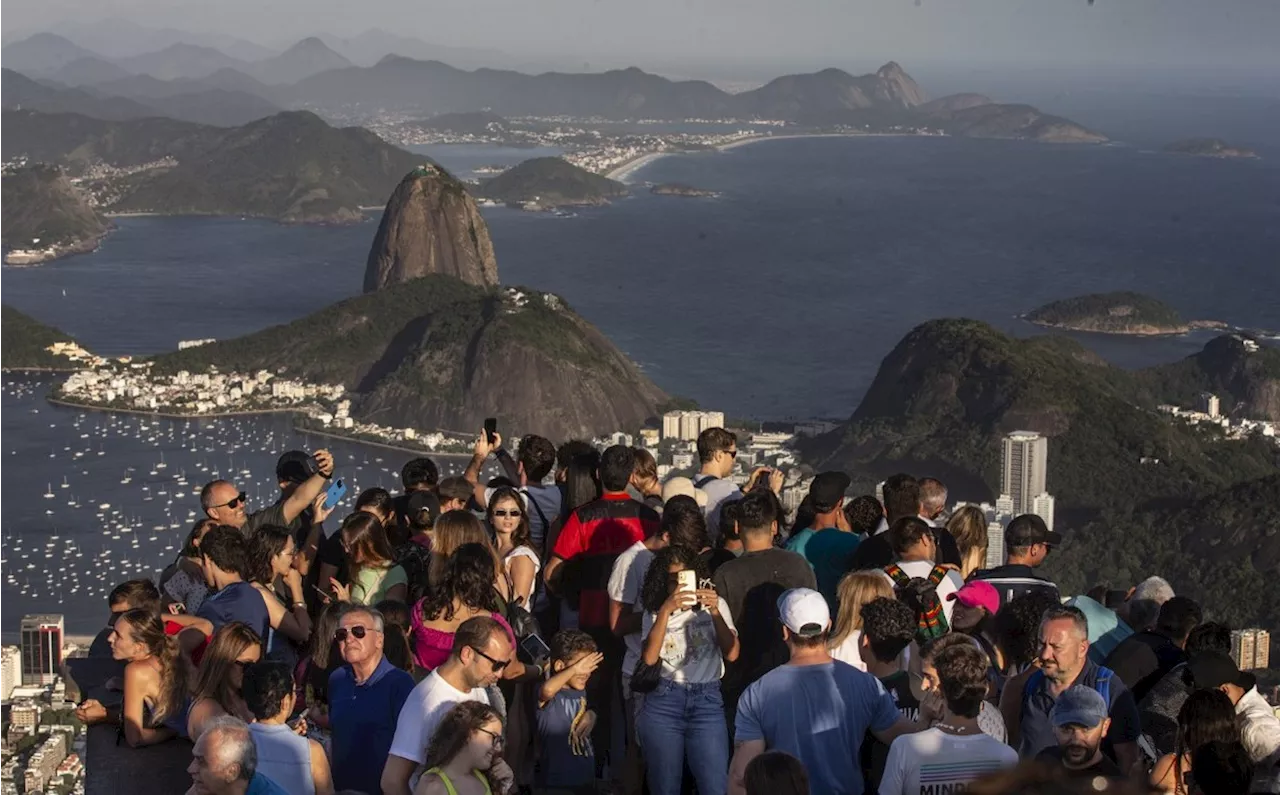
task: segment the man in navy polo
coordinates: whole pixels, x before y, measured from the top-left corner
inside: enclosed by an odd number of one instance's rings
[[[335,635],[345,664],[331,674],[328,687],[330,724],[332,728],[332,772],[335,791],[351,790],[369,793],[381,793],[381,774],[393,741],[401,708],[415,685],[411,675],[393,666],[384,656],[384,619],[377,609],[356,605],[342,615]]]
[[[1111,724],[1105,735],[1103,749],[1117,764],[1122,771],[1129,771],[1138,758],[1137,740],[1141,733],[1140,718],[1132,693],[1112,671],[1088,659],[1088,624],[1084,613],[1075,607],[1057,606],[1046,611],[1040,625],[1039,636],[1041,668],[1028,679],[1022,692],[1019,755],[1024,759],[1033,758],[1042,751],[1058,745],[1050,714],[1058,698],[1070,687],[1078,685],[1096,690],[1107,703]]]

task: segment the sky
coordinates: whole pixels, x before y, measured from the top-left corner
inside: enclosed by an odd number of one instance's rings
[[[1280,0],[1094,0],[960,0],[360,0],[5,0],[2,19],[7,41],[15,30],[35,32],[63,21],[116,17],[145,24],[228,34],[275,47],[321,31],[345,37],[375,26],[439,44],[495,48],[514,55],[539,55],[587,63],[629,61],[649,68],[682,63],[874,64],[884,60],[1041,65],[1232,66],[1242,68],[1280,65]]]

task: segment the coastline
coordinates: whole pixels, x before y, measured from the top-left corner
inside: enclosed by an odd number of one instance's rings
[[[362,444],[374,447],[418,455],[428,455],[442,457],[470,458],[472,454],[464,452],[451,452],[431,450],[426,448],[414,448],[386,443],[375,442],[360,438],[311,428],[295,423],[293,427],[294,431],[301,434],[312,434],[323,437],[335,439],[346,442]]]
[[[643,154],[626,161],[604,174],[606,178],[621,182],[625,182],[627,178],[645,166],[657,160],[678,152],[663,151]]]

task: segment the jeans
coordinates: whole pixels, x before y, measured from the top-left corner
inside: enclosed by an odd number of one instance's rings
[[[729,743],[719,681],[697,684],[680,684],[664,678],[654,691],[645,695],[636,717],[636,727],[645,763],[648,783],[651,795],[680,795],[683,771],[686,759],[695,778],[699,795],[722,795],[726,792],[729,760]]]

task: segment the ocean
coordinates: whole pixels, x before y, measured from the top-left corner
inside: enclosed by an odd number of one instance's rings
[[[663,389],[734,417],[773,419],[849,416],[886,353],[916,324],[935,317],[971,316],[1018,335],[1043,333],[1017,316],[1048,301],[1086,292],[1133,289],[1161,298],[1189,318],[1280,330],[1280,168],[1274,160],[1226,161],[1175,156],[1123,145],[1081,147],[943,138],[870,137],[778,140],[717,152],[664,157],[631,174],[633,197],[565,218],[486,208],[503,282],[556,292],[634,358]],[[149,473],[160,452],[197,487],[211,468],[249,470],[267,497],[275,453],[295,443],[286,420],[258,418],[211,422],[125,420],[46,405],[39,384],[10,378],[4,388],[3,628],[12,629],[21,613],[54,608],[78,631],[92,631],[105,609],[101,591],[123,578],[123,560],[149,568],[189,526],[190,494],[164,512],[139,497],[145,477],[119,484],[127,467]],[[5,302],[71,333],[96,352],[141,354],[170,349],[181,339],[227,338],[293,319],[359,292],[377,215],[366,224],[340,228],[289,227],[238,218],[123,218],[99,251],[30,269],[4,268]],[[1190,355],[1213,334],[1151,339],[1073,335],[1120,367],[1139,367]],[[393,485],[403,455],[352,445],[342,448],[366,485]],[[422,147],[436,160],[459,171],[521,155],[467,147]],[[126,534],[102,533],[101,503],[138,518],[144,562]],[[682,182],[721,193],[714,200],[652,196],[640,182]],[[92,566],[106,551],[115,567]],[[60,538],[43,554],[54,527]]]

